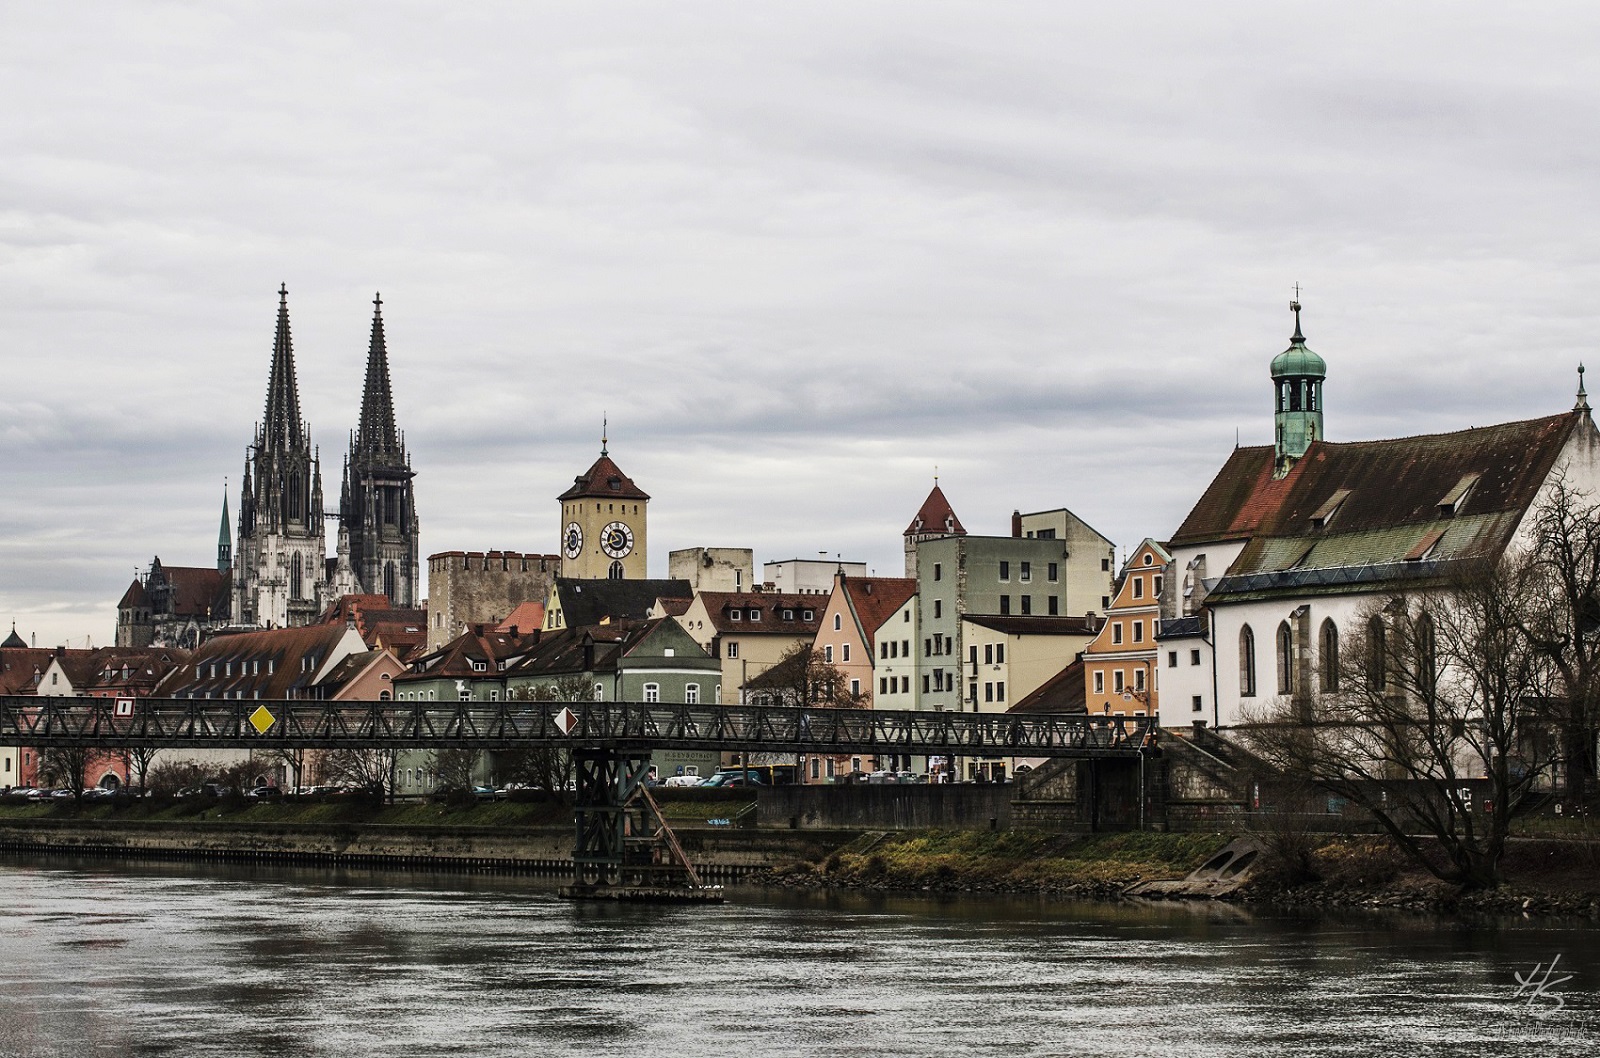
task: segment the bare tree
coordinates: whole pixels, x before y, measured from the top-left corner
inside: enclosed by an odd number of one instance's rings
[[[1524,559],[1462,572],[1444,589],[1389,596],[1363,611],[1352,647],[1339,661],[1337,691],[1282,698],[1254,717],[1244,734],[1252,749],[1288,776],[1303,778],[1367,810],[1413,859],[1441,879],[1474,889],[1498,885],[1510,815],[1541,769],[1523,750],[1549,689],[1550,667],[1523,630],[1524,612],[1537,581],[1532,563]]]
[[[1530,527],[1528,557],[1534,582],[1524,620],[1525,633],[1558,674],[1546,701],[1546,718],[1558,738],[1556,756],[1562,766],[1565,799],[1576,808],[1592,795],[1598,775],[1597,745],[1600,741],[1600,506],[1559,477],[1535,511]]]
[[[555,747],[531,747],[498,753],[496,758],[497,772],[502,781],[524,783],[551,796],[565,800],[574,777],[572,757],[568,751]],[[509,695],[513,700],[574,703],[593,700],[592,683],[582,674],[571,674],[537,686],[518,688]]]
[[[799,643],[787,650],[772,667],[750,681],[745,687],[751,700],[791,706],[818,706],[828,708],[845,708],[858,706],[862,703],[848,693],[848,680],[836,666],[826,660],[825,654],[808,643]]]
[[[72,789],[75,805],[81,805],[88,768],[92,760],[100,751],[92,747],[73,745],[48,747],[40,752],[39,773],[49,786]]]
[[[365,748],[361,749],[338,749],[325,754],[322,763],[324,777],[334,782],[357,786],[386,794],[392,798],[394,772],[398,753],[395,749]]]
[[[474,771],[480,755],[477,751],[465,749],[441,749],[433,751],[432,758],[433,769],[438,777],[438,790],[444,794],[463,791],[470,792],[474,784]]]

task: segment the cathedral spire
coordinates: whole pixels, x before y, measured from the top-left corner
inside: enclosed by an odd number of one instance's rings
[[[222,512],[219,533],[217,557],[217,569],[224,572],[232,568],[232,540],[229,519],[229,512],[227,488],[225,481]]]
[[[381,314],[381,295],[374,295],[374,312],[360,419],[356,440],[356,450],[367,455],[398,455],[400,446],[395,421],[384,330]]]
[[[280,284],[280,301],[262,432],[262,448],[281,451],[297,447],[303,443],[303,427],[301,419],[288,311],[286,285]]]

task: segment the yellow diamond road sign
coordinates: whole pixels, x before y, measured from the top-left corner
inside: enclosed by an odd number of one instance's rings
[[[249,717],[249,721],[259,734],[265,734],[276,721],[276,717],[264,705],[258,707]]]

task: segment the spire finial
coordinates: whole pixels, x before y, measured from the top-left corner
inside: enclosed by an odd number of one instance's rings
[[[280,282],[280,306],[286,307],[287,293],[286,283]]]
[[[375,293],[374,302],[375,307],[381,314],[381,304],[382,306],[381,293]]]
[[[938,467],[939,466],[935,465],[934,470],[934,484],[936,488],[939,484],[939,474]]]
[[[1299,300],[1300,290],[1300,284],[1294,283],[1294,297],[1289,306],[1295,315],[1295,327],[1291,342],[1297,344],[1303,344],[1305,340],[1302,333],[1300,319],[1301,305]]]
[[[1586,369],[1581,361],[1578,367],[1579,383],[1574,410],[1590,411],[1590,406],[1587,397],[1583,377]]]
[[[601,455],[605,457],[608,453],[608,416],[603,412],[602,441],[602,446]]]

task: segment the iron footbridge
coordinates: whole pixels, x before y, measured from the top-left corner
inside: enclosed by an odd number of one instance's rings
[[[0,745],[120,749],[466,749],[497,751],[536,748],[737,751],[1089,758],[1134,756],[1154,728],[1148,717],[1093,717],[1082,714],[1010,714],[623,702],[348,702],[302,700],[136,699],[0,696]]]
[[[1093,759],[1138,757],[1154,736],[1150,718],[1092,717],[1081,714],[1000,714],[621,702],[349,702],[304,700],[138,699],[0,696],[0,744],[50,749],[152,750],[237,749],[266,752],[308,749],[509,751],[552,747],[570,752],[575,774],[574,884],[562,891],[571,897],[720,898],[720,888],[702,886],[646,788],[652,749],[880,755],[1071,757]]]

